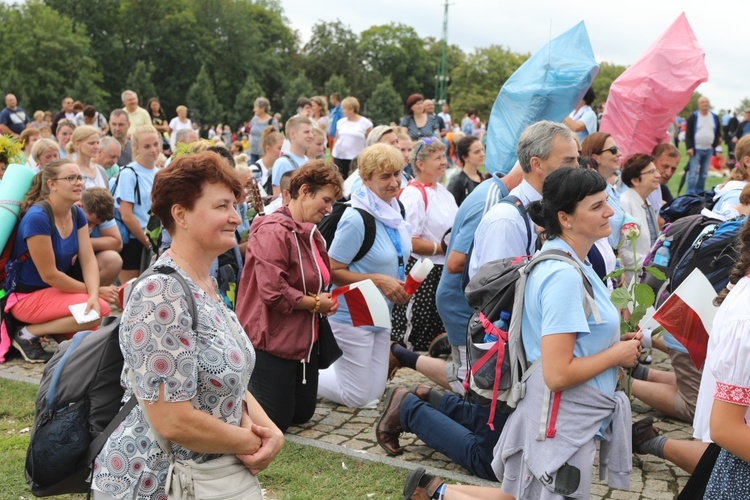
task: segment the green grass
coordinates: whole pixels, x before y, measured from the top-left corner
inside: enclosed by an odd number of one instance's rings
[[[380,464],[359,461],[343,455],[286,442],[282,451],[269,468],[259,475],[259,480],[269,499],[341,499],[360,498],[387,499],[401,498],[404,478],[406,474],[404,470]],[[37,387],[28,383],[0,379],[0,480],[0,499],[33,498],[24,480],[24,462],[29,439],[29,430],[33,423],[34,403]],[[53,498],[60,499],[84,499],[86,495],[67,495]]]

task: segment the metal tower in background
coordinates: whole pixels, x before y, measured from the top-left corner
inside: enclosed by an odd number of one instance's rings
[[[449,78],[448,73],[447,61],[448,53],[448,9],[449,5],[448,0],[445,0],[444,9],[444,13],[441,44],[441,57],[437,73],[435,77],[436,81],[436,86],[435,101],[438,106],[447,103],[447,87]]]

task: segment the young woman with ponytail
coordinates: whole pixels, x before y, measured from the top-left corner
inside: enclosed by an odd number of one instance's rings
[[[40,346],[39,337],[47,335],[71,335],[78,331],[95,328],[101,323],[99,319],[80,324],[75,319],[69,309],[70,305],[86,303],[85,312],[93,310],[101,317],[109,314],[110,308],[107,303],[117,301],[117,291],[112,287],[100,287],[97,263],[89,237],[86,217],[81,209],[74,205],[80,201],[83,188],[83,177],[77,165],[69,160],[59,159],[49,163],[34,177],[31,188],[21,206],[21,218],[11,256],[18,264],[14,290],[9,294],[5,308],[17,323],[26,325],[16,331],[10,332],[13,344],[28,362],[46,362],[52,356]],[[79,260],[85,281],[78,281],[65,274],[75,260]]]

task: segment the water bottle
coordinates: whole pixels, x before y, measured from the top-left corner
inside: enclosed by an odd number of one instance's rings
[[[665,268],[668,267],[670,259],[670,251],[671,241],[665,241],[662,245],[656,252],[653,261],[654,264]]]
[[[509,328],[510,313],[507,311],[502,311],[500,314],[500,319],[493,324],[498,329],[507,332]],[[484,343],[493,343],[498,341],[498,337],[491,333],[486,333],[484,339]]]

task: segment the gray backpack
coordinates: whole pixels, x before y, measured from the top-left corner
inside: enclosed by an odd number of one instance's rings
[[[491,427],[497,405],[501,405],[499,411],[512,412],[525,395],[527,379],[541,363],[541,358],[529,366],[526,359],[521,330],[526,282],[531,271],[538,263],[547,260],[558,260],[573,266],[581,275],[585,292],[583,306],[587,317],[593,314],[597,324],[602,320],[594,299],[592,284],[574,258],[561,250],[545,250],[534,255],[530,261],[523,257],[506,258],[488,262],[480,267],[467,286],[465,292],[468,304],[475,309],[468,323],[466,340],[468,369],[464,385],[465,391],[475,403],[491,407],[489,423]],[[496,328],[494,324],[500,317],[501,310],[511,312],[509,331],[505,332]],[[483,340],[486,333],[494,333],[500,339],[489,347]]]
[[[90,478],[94,460],[111,434],[137,404],[136,398],[132,397],[121,407],[123,392],[120,382],[124,362],[119,343],[120,316],[109,316],[103,320],[101,327],[95,331],[82,331],[75,334],[71,340],[62,342],[44,369],[36,399],[34,424],[27,453],[25,470],[27,482],[33,495],[40,497],[72,493],[87,493],[91,488]],[[139,279],[158,273],[171,275],[182,285],[191,312],[194,330],[197,325],[197,310],[193,295],[186,280],[173,267],[161,266],[148,269]]]

